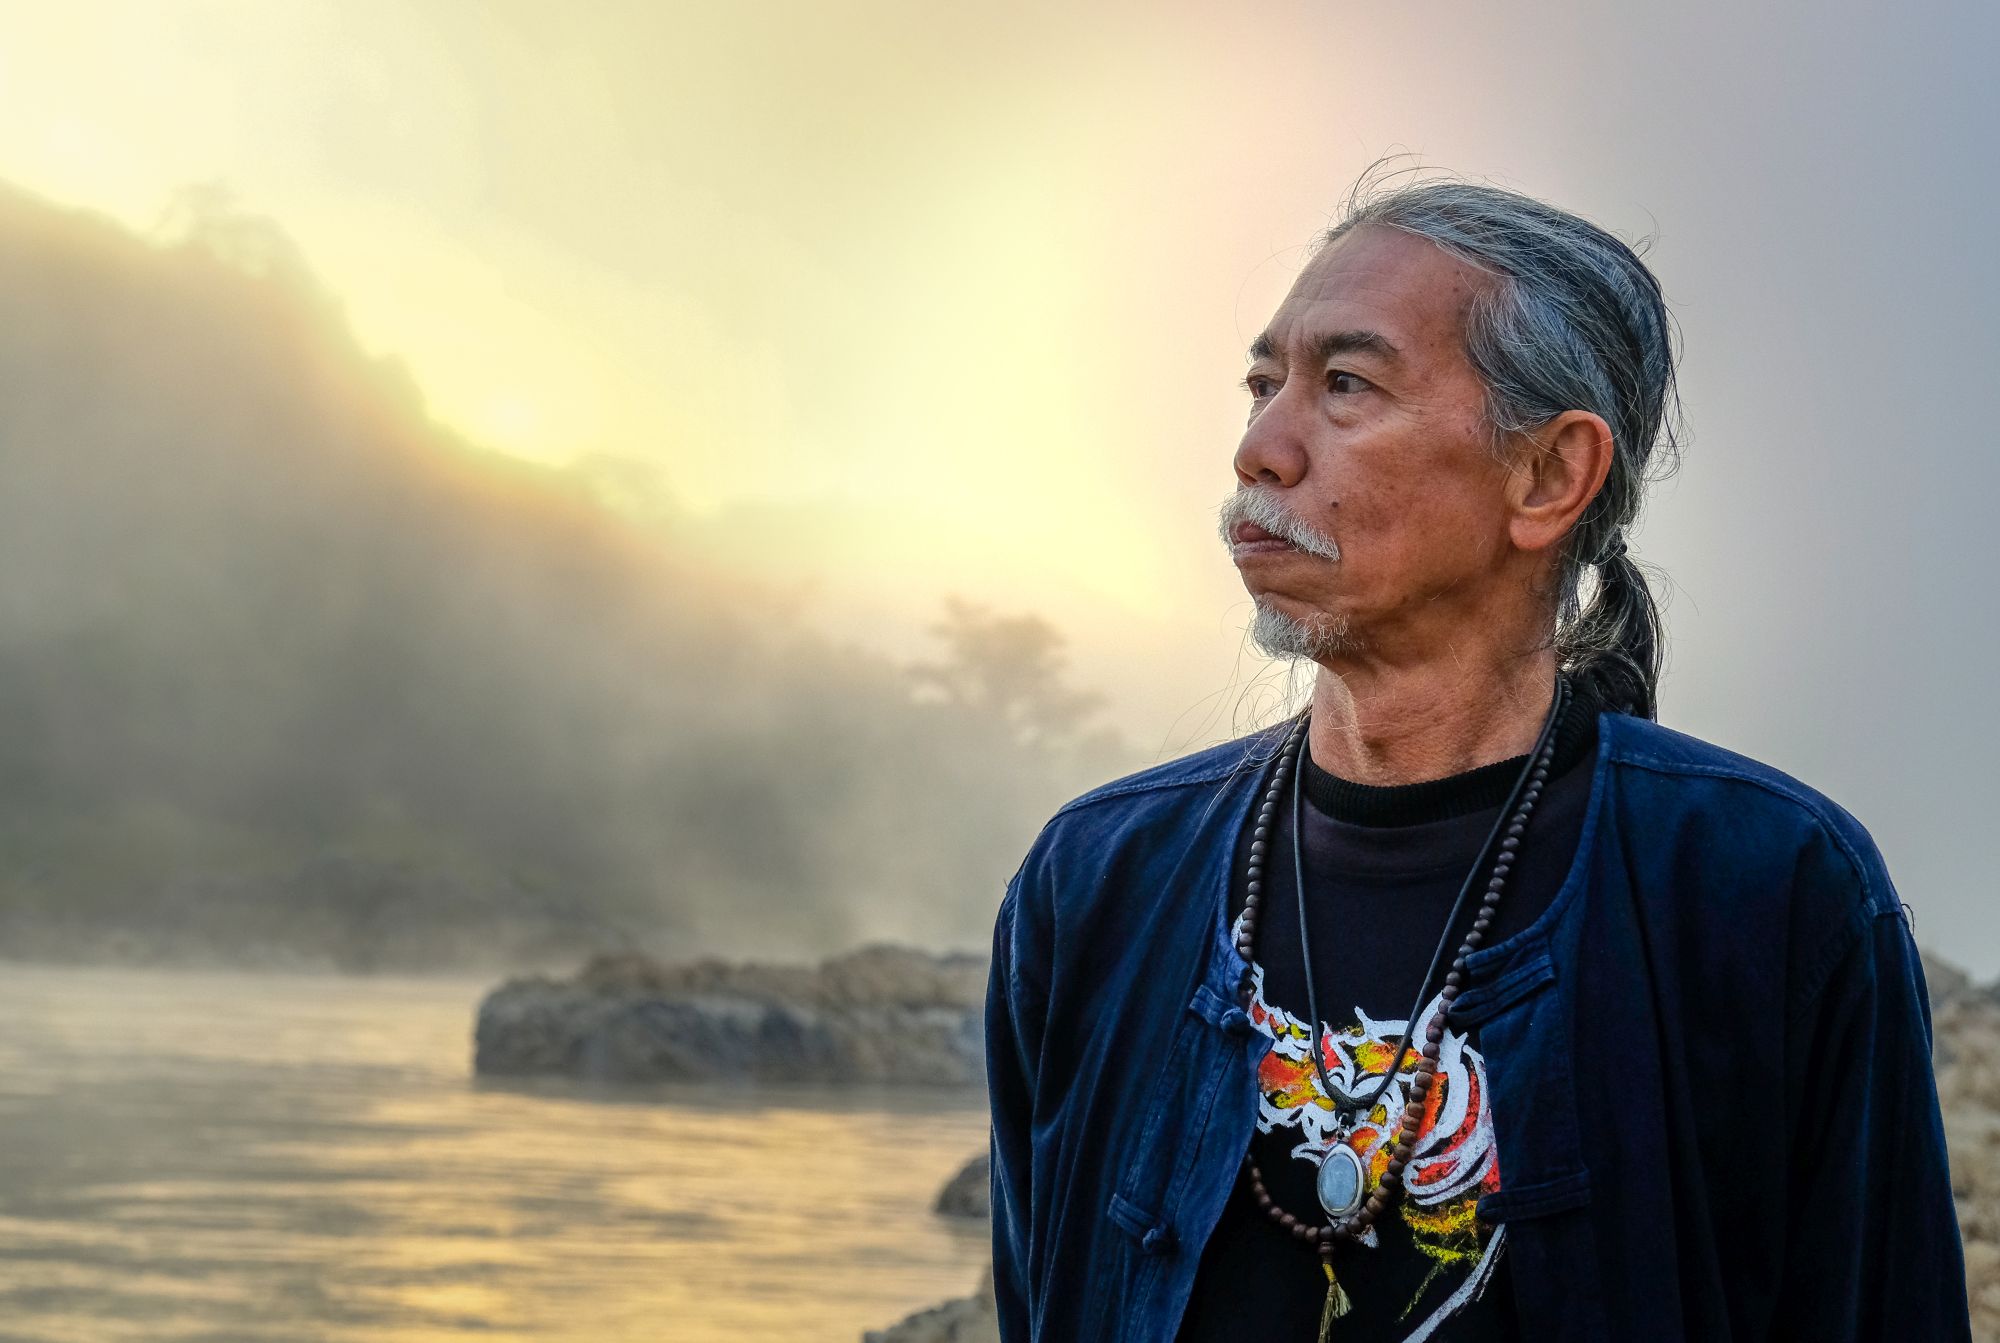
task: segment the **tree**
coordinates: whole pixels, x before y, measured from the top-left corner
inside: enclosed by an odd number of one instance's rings
[[[153,227],[152,236],[161,244],[200,252],[250,277],[286,282],[303,295],[327,305],[332,297],[314,276],[299,245],[272,217],[246,210],[234,190],[221,180],[183,184],[174,190]]]
[[[952,597],[946,600],[945,615],[929,627],[945,648],[942,662],[914,664],[909,672],[922,690],[949,704],[997,721],[1011,738],[1022,745],[1057,748],[1074,745],[1080,725],[1104,703],[1103,696],[1067,686],[1063,635],[1048,621],[1034,614],[1000,615],[980,605]]]

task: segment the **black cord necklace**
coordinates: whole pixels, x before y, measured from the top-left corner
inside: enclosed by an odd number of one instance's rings
[[[1427,1096],[1434,1083],[1445,1029],[1445,1015],[1463,986],[1469,956],[1485,941],[1528,821],[1546,782],[1555,747],[1556,731],[1572,695],[1567,679],[1558,674],[1548,713],[1535,745],[1461,887],[1409,1015],[1393,1062],[1364,1096],[1335,1085],[1325,1067],[1321,1042],[1329,1032],[1319,1013],[1307,925],[1302,836],[1302,782],[1299,765],[1311,713],[1302,714],[1280,751],[1257,816],[1245,874],[1246,899],[1236,943],[1245,965],[1238,987],[1241,1004],[1247,1008],[1254,994],[1255,933],[1263,892],[1263,864],[1280,791],[1292,785],[1293,857],[1309,1013],[1312,1020],[1311,1058],[1323,1092],[1341,1120],[1322,1160],[1315,1191],[1330,1220],[1322,1225],[1307,1222],[1279,1208],[1270,1196],[1251,1153],[1245,1153],[1245,1166],[1258,1206],[1296,1238],[1316,1246],[1329,1287],[1319,1337],[1326,1339],[1333,1319],[1346,1313],[1350,1303],[1334,1275],[1332,1260],[1336,1243],[1361,1239],[1398,1190],[1419,1133]],[[1440,1012],[1429,1025],[1399,1127],[1395,1128],[1387,1168],[1373,1193],[1367,1191],[1367,1169],[1347,1139],[1358,1121],[1372,1110],[1399,1073],[1450,935],[1496,843],[1499,849],[1481,906],[1439,990]]]

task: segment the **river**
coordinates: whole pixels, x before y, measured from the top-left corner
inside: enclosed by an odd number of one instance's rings
[[[981,1099],[711,1086],[592,1092],[569,1084],[502,1088],[471,1077],[469,1035],[482,982],[243,973],[57,969],[0,964],[0,1338],[45,1343],[364,1343],[842,1340],[973,1287],[986,1253],[985,1233],[931,1215],[937,1188],[986,1142]]]

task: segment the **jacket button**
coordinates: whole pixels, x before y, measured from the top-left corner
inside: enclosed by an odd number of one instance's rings
[[[1172,1250],[1176,1243],[1176,1238],[1170,1227],[1162,1225],[1151,1228],[1142,1238],[1142,1246],[1149,1253],[1162,1254]]]
[[[1241,1009],[1232,1007],[1227,1010],[1221,1015],[1219,1024],[1226,1033],[1240,1038],[1249,1036],[1254,1029],[1249,1015]]]

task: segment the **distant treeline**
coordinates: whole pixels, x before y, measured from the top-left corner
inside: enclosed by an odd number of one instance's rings
[[[153,239],[7,189],[0,198],[0,774],[0,956],[325,962],[358,969],[570,963],[587,950],[639,947],[661,954],[820,954],[875,938],[983,948],[997,896],[1039,823],[1061,799],[1128,764],[1116,739],[1090,729],[1091,703],[1063,684],[1060,644],[1041,621],[955,606],[940,619],[937,662],[917,670],[810,634],[767,594],[677,541],[670,520],[638,523],[601,502],[584,475],[495,458],[436,426],[400,365],[366,356],[282,232],[197,192]]]

